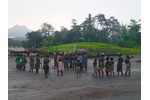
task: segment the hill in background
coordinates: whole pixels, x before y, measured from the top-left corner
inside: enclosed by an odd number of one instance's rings
[[[90,57],[93,57],[99,55],[97,54],[105,53],[105,55],[117,55],[118,53],[125,54],[141,54],[141,49],[128,48],[120,47],[105,43],[88,42],[80,42],[82,43],[77,43],[65,44],[57,46],[45,47],[46,52],[51,53],[58,52],[56,51],[61,52],[74,52],[75,48],[80,49],[85,49]]]
[[[29,30],[26,26],[22,25],[24,26],[16,25],[13,27],[8,29],[8,38],[20,38],[25,37],[25,35],[27,32],[31,32],[31,30]]]

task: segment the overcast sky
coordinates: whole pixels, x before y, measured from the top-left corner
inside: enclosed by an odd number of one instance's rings
[[[18,25],[24,25],[28,28],[32,30],[36,30],[40,28],[41,25],[45,22],[47,22],[52,25],[55,29],[55,30],[59,30],[61,25],[62,26],[63,26],[69,29],[70,29],[72,23],[71,22],[72,18],[77,20],[77,24],[81,24],[85,19],[88,15],[90,12],[92,16],[94,16],[98,14],[104,14],[106,18],[110,18],[108,17],[113,16],[121,23],[125,24],[129,24],[131,18],[137,20],[141,19],[141,4],[140,0],[8,0],[8,28],[12,27],[17,24]]]

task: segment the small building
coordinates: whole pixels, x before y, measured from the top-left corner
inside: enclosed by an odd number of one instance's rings
[[[14,46],[16,47],[11,46],[9,47],[8,48],[8,55],[11,56],[21,55],[19,54],[29,56],[29,51],[26,49],[22,47]]]

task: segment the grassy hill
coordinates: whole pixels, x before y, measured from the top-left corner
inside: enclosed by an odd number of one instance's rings
[[[77,49],[85,49],[87,52],[89,56],[94,57],[92,56],[96,56],[99,54],[97,53],[101,53],[104,52],[106,56],[107,55],[116,55],[118,52],[122,54],[140,54],[141,52],[141,50],[140,49],[126,48],[116,46],[109,44],[103,43],[87,42],[83,42],[81,43],[77,43],[65,44],[57,46],[48,47],[44,48],[47,50],[45,51],[49,53],[56,52],[58,50],[60,52],[65,52],[74,51],[74,47],[77,47]]]

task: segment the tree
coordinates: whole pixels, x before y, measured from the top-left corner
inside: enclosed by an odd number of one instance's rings
[[[9,38],[8,39],[8,46],[22,46],[22,41],[16,40]]]
[[[83,38],[85,42],[90,42],[94,41],[95,34],[96,36],[94,29],[95,31],[94,24],[94,19],[91,17],[91,13],[90,15],[89,13],[88,18],[86,18],[86,19],[81,25],[82,30]]]
[[[34,48],[41,47],[41,42],[43,41],[42,34],[38,31],[34,31],[30,32],[26,34],[27,40],[27,41],[29,48]]]
[[[46,21],[45,24],[44,22],[41,26],[41,27],[42,28],[37,31],[41,32],[44,37],[51,35],[52,35],[52,34],[54,31],[54,29],[52,25],[47,23]]]

